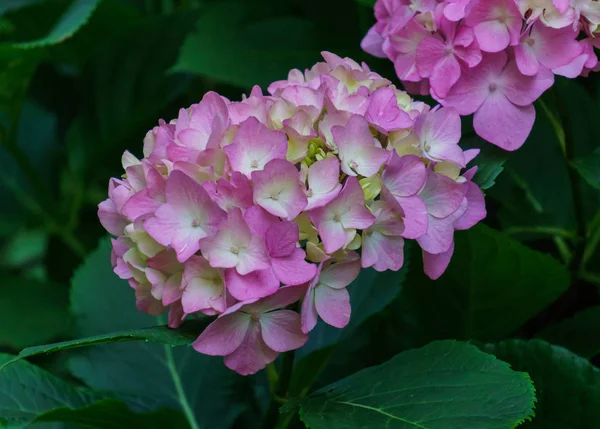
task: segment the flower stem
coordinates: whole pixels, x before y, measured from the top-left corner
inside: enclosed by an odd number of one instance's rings
[[[281,405],[281,399],[287,399],[288,392],[292,377],[295,357],[295,350],[294,350],[283,353],[282,358],[281,368],[274,391],[272,393],[270,402],[262,426],[263,429],[271,429],[275,428],[280,416],[279,409]],[[287,427],[287,423],[284,427],[283,428]]]
[[[192,409],[187,399],[179,374],[175,365],[172,349],[171,345],[164,345],[164,347],[166,358],[166,363],[172,378],[178,397],[178,398],[191,429],[201,429],[197,422]]]

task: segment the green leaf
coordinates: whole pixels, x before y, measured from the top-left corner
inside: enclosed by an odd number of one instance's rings
[[[477,166],[477,171],[474,176],[473,180],[481,189],[485,190],[490,188],[494,185],[497,178],[504,169],[504,165],[508,157],[508,152],[504,151],[477,136],[476,134],[461,141],[461,146],[463,150],[472,149],[480,149],[479,153],[472,163]]]
[[[26,348],[20,352],[14,360],[6,363],[6,365],[18,360],[36,355],[45,354],[81,347],[87,347],[95,345],[132,341],[145,341],[151,343],[166,344],[172,347],[181,346],[190,346],[208,324],[207,320],[199,321],[187,321],[178,329],[171,329],[166,326],[161,326],[117,332],[51,344]],[[0,371],[4,368],[0,365]]]
[[[595,188],[600,190],[600,150],[596,150],[591,154],[587,156],[577,159],[573,162],[573,166],[577,169],[583,179],[589,184]]]
[[[96,389],[130,393],[154,398],[158,406],[178,408],[190,413],[193,409],[199,426],[218,429],[229,427],[244,407],[242,401],[250,398],[237,398],[238,384],[248,381],[224,366],[222,359],[199,354],[190,347],[171,348],[167,345],[154,344],[142,341],[95,346],[70,355],[69,366],[74,375]],[[118,278],[112,271],[110,264],[110,241],[105,238],[74,275],[71,293],[71,304],[79,334],[84,336],[97,335],[113,331],[142,328],[155,324],[157,319],[136,310],[134,292],[127,282]],[[205,390],[204,386],[210,386],[210,390]]]
[[[39,39],[26,42],[10,43],[9,46],[20,49],[28,49],[42,47],[59,43],[70,37],[81,27],[87,22],[100,0],[74,0],[58,21],[47,35]]]
[[[550,326],[543,330],[538,336],[543,339],[553,344],[560,345],[581,356],[589,359],[600,353],[600,306],[596,306],[581,311],[577,313],[571,318]]]
[[[70,327],[70,319],[67,312],[68,302],[68,296],[66,288],[59,284],[39,281],[22,277],[0,277],[0,344],[19,349],[32,344],[41,343],[54,339],[66,333]],[[27,322],[21,323],[15,323],[19,319]]]
[[[162,429],[166,428],[181,429],[190,428],[182,413],[174,410],[164,409],[146,413],[133,412],[124,402],[114,399],[104,399],[80,408],[73,408],[66,406],[53,409],[38,416],[34,422],[59,422],[89,429],[123,428],[132,429]]]
[[[9,428],[24,428],[39,415],[58,407],[66,406],[72,408],[79,408],[90,404],[103,396],[86,389],[77,388],[34,365],[21,361],[5,369],[0,375],[0,416],[7,421]],[[6,354],[0,354],[0,365],[10,361],[13,357]]]
[[[534,388],[527,374],[512,371],[508,365],[468,344],[452,341],[438,341],[419,349],[403,352],[384,364],[363,370],[317,391],[304,398],[294,399],[282,412],[297,405],[300,409],[300,417],[310,429],[394,428],[451,429],[458,428],[481,429],[512,428],[533,416]]]
[[[490,344],[483,347],[484,351],[495,354],[498,358],[507,361],[516,370],[528,372],[535,384],[537,393],[536,416],[532,421],[523,425],[521,429],[589,429],[598,427],[600,420],[600,371],[584,359],[559,346],[554,346],[540,340],[509,340],[496,344]]]
[[[25,361],[20,361],[2,371],[0,375],[0,415],[9,429],[26,428],[33,422],[60,422],[79,425],[91,429],[105,429],[110,427],[134,429],[139,428],[187,428],[184,417],[179,412],[163,409],[150,413],[135,412],[129,409],[125,403],[119,400],[106,398],[111,394],[84,388],[76,387],[69,383],[58,378],[44,370]],[[12,356],[0,353],[0,366],[13,360]],[[137,403],[137,408],[142,411],[146,411],[143,405]],[[170,421],[174,423],[165,424]]]
[[[314,20],[305,19],[294,16],[264,17],[263,14],[272,15],[267,6],[258,3],[236,2],[223,2],[213,6],[202,15],[196,25],[196,30],[187,37],[173,71],[196,73],[245,88],[258,84],[264,88],[271,82],[286,78],[289,70],[293,68],[303,69],[311,66],[320,60],[320,50],[326,48],[318,38],[319,28]]]
[[[531,249],[510,238],[505,234],[482,225],[478,225],[470,230],[457,232],[454,255],[445,274],[434,282],[421,273],[420,258],[415,257],[415,267],[410,270],[401,294],[394,304],[393,311],[399,324],[394,329],[408,333],[392,340],[401,342],[408,341],[408,346],[422,345],[434,339],[454,338],[463,340],[474,339],[489,341],[500,339],[512,333],[554,301],[568,288],[570,280],[568,270],[549,255]],[[410,343],[412,337],[416,342]]]

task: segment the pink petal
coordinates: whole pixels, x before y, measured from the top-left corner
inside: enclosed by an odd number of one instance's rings
[[[453,242],[453,236],[454,232],[452,215],[442,219],[437,218],[433,216],[429,216],[427,233],[416,240],[424,251],[435,254],[443,253],[449,249]]]
[[[394,130],[409,128],[413,125],[413,121],[407,113],[399,108],[395,92],[391,87],[382,87],[373,92],[369,98],[369,105],[365,117],[369,123],[373,125],[381,131],[388,132]]]
[[[299,229],[296,223],[288,221],[284,221],[271,226],[267,231],[265,237],[265,243],[270,255],[271,258],[290,256],[296,249],[296,245],[299,239]]]
[[[266,235],[266,231],[272,226],[280,222],[278,218],[272,215],[259,206],[252,206],[245,211],[244,215],[244,219],[251,231],[252,235],[264,239]]]
[[[462,185],[451,179],[443,175],[428,170],[427,180],[425,186],[419,195],[425,203],[429,214],[438,218],[444,218],[455,212],[459,207],[464,197],[465,190]]]
[[[272,269],[275,276],[279,281],[285,285],[300,285],[308,282],[313,279],[317,272],[317,268],[315,264],[308,263],[305,259],[306,255],[303,249],[296,248],[291,255],[283,257],[273,258],[271,259]]]
[[[381,58],[386,58],[386,56],[382,49],[383,39],[375,29],[375,27],[372,27],[365,36],[361,42],[360,47],[366,52],[376,57]]]
[[[448,96],[450,89],[454,86],[461,76],[461,68],[459,63],[454,55],[445,55],[437,64],[430,78],[431,89],[441,98]]]
[[[418,43],[416,54],[416,65],[420,75],[425,78],[430,77],[440,61],[443,61],[446,56],[448,55],[446,51],[446,45],[442,40],[440,36],[436,34],[437,35],[425,38]]]
[[[174,170],[169,177],[166,184],[166,193],[167,203],[156,209],[155,216],[143,222],[146,230],[157,242],[166,246],[170,245],[175,249],[179,261],[183,262],[199,250],[199,240],[209,235],[214,234],[225,219],[226,215],[210,198],[208,194],[201,185],[191,179],[183,173]]]
[[[284,133],[280,131],[271,131],[254,117],[248,117],[241,125],[233,140],[233,144],[223,147],[226,155],[233,170],[241,172],[250,178],[250,175],[253,171],[262,170],[268,162],[274,159],[284,159],[287,152],[287,139]]]
[[[162,301],[165,306],[172,304],[174,302],[179,300],[182,296],[181,284],[182,280],[182,273],[178,273],[169,277],[165,283],[162,293]]]
[[[475,183],[471,182],[465,183],[467,191],[465,196],[468,202],[467,210],[461,217],[454,222],[454,228],[457,230],[465,230],[469,229],[485,218],[487,214],[485,206],[485,199],[482,191]]]
[[[186,316],[183,309],[180,300],[171,305],[168,315],[168,324],[169,328],[175,329],[179,328],[182,324]]]
[[[532,129],[535,118],[535,110],[533,105],[523,107],[515,105],[508,100],[506,96],[499,91],[497,91],[490,96],[482,106],[475,114],[473,123],[475,131],[483,138],[500,147],[510,151],[518,149],[524,143]]]
[[[254,321],[249,328],[246,337],[242,343],[235,351],[224,358],[224,362],[226,366],[242,375],[249,375],[254,374],[276,359],[279,354],[267,346],[262,338],[260,324]]]
[[[221,271],[211,267],[205,259],[201,257],[192,257],[186,262],[183,276],[183,280],[185,287],[182,296],[181,301],[183,308],[186,313],[193,313],[210,309],[214,309],[220,312],[224,311],[226,307],[225,296],[225,289],[223,275]]]
[[[431,254],[424,251],[422,252],[424,269],[425,274],[433,280],[437,280],[445,271],[450,262],[452,256],[454,251],[454,242],[451,246],[447,251],[437,254]]]
[[[389,270],[396,271],[400,269],[403,265],[404,259],[403,255],[404,247],[404,238],[396,236],[386,236],[377,231],[371,231],[373,232],[363,233],[362,239],[361,258],[361,264],[363,268],[372,267],[376,270],[381,272]]]
[[[329,325],[339,328],[343,328],[349,323],[350,319],[351,310],[349,293],[346,288],[340,289],[334,289],[324,285],[320,285],[315,288],[315,304],[317,312],[322,319]]]
[[[508,29],[505,24],[495,20],[493,21],[488,21],[477,24],[474,28],[475,36],[480,47],[484,51],[493,53],[502,51],[510,45],[510,35]]]
[[[242,343],[245,339],[250,328],[251,318],[249,314],[240,312],[236,312],[216,319],[204,330],[193,344],[193,348],[200,353],[215,356],[225,356],[230,354],[240,347]]]
[[[382,176],[383,185],[395,196],[402,197],[413,195],[419,191],[425,183],[426,177],[426,169],[424,164],[417,155],[405,155],[401,157],[394,151],[384,169]]]
[[[523,76],[519,71],[515,61],[510,59],[499,82],[501,89],[509,100],[513,103],[519,106],[527,106],[531,104],[545,92],[549,88],[553,85],[554,81],[553,73],[545,67],[541,67],[535,76]]]
[[[502,52],[497,54],[486,54],[479,65],[463,72],[460,79],[451,89],[448,96],[441,101],[444,106],[455,107],[458,111],[460,115],[468,115],[473,113],[479,109],[490,93],[490,84],[496,82],[500,77],[507,61],[507,57],[506,53]]]
[[[339,155],[342,171],[351,176],[361,175],[367,177],[377,173],[379,169],[387,160],[389,156],[389,152],[385,149],[376,146],[375,141],[370,131],[368,122],[361,116],[357,115],[353,115],[348,122],[345,127],[340,126],[336,126],[331,129],[336,144],[339,150]]]
[[[279,288],[280,284],[270,268],[262,270],[254,271],[248,274],[244,275],[239,274],[235,269],[229,269],[225,270],[225,282],[227,289],[233,297],[241,301],[266,297],[276,292]]]
[[[279,288],[276,292],[269,296],[247,306],[248,311],[265,313],[274,310],[284,308],[300,300],[305,294],[307,289],[305,285],[299,286],[288,286]]]
[[[336,289],[341,289],[346,287],[356,279],[360,272],[360,262],[357,258],[357,260],[345,262],[339,262],[325,266],[319,276],[319,283],[327,285],[329,287]]]
[[[521,44],[514,47],[514,51],[516,63],[520,72],[524,75],[529,76],[533,76],[537,74],[539,70],[539,63],[534,51],[528,43],[522,42]]]
[[[302,332],[307,333],[311,331],[316,325],[318,320],[318,316],[315,304],[315,296],[314,287],[312,284],[307,291],[302,303],[301,314],[301,328]]]
[[[262,338],[268,347],[278,352],[284,352],[299,348],[305,344],[308,339],[307,335],[303,333],[300,327],[300,315],[294,311],[288,310],[279,310],[268,313],[262,314],[259,321],[261,328]]]
[[[254,183],[254,202],[259,205],[272,214],[290,220],[295,219],[306,206],[308,201],[299,181],[299,173],[295,166],[286,160],[275,159],[267,163],[263,171],[254,171],[252,174],[252,179]]]

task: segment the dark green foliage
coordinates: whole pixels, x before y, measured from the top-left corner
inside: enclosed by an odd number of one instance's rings
[[[407,242],[404,267],[398,273],[365,269],[350,287],[352,319],[343,331],[320,322],[295,357],[280,358],[265,372],[244,378],[226,369],[221,358],[197,354],[190,345],[213,318],[190,319],[177,331],[166,327],[166,316],[152,317],[137,311],[133,289],[114,274],[110,265],[110,243],[97,218],[97,204],[106,198],[108,178],[122,175],[120,160],[125,149],[140,157],[144,134],[162,118],[168,121],[212,90],[236,101],[256,84],[266,93],[269,82],[285,79],[290,68],[304,69],[321,60],[321,50],[362,61],[400,87],[391,62],[371,57],[360,50],[360,41],[373,22],[373,0],[227,0],[0,0],[0,353],[0,428],[71,429],[75,428],[280,429],[482,428],[590,429],[600,427],[600,311],[600,85],[599,72],[585,79],[558,79],[536,104],[537,121],[529,138],[519,151],[505,152],[481,140],[474,134],[471,117],[463,118],[462,147],[482,150],[467,167],[478,167],[473,180],[485,191],[488,216],[481,226],[455,233],[455,254],[446,273],[434,282],[423,274],[420,248]],[[286,366],[293,369],[289,388],[274,395]]]

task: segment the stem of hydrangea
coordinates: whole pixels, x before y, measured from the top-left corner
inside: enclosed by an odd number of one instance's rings
[[[179,374],[175,365],[172,349],[171,345],[164,345],[164,347],[166,358],[166,363],[170,373],[181,405],[186,418],[189,424],[191,429],[201,429],[197,422],[192,409],[187,399]]]
[[[281,368],[275,388],[271,395],[271,399],[264,419],[262,427],[265,429],[271,429],[275,428],[280,415],[279,410],[282,404],[282,400],[287,400],[288,391],[292,377],[295,357],[295,350],[293,350],[282,354]]]

